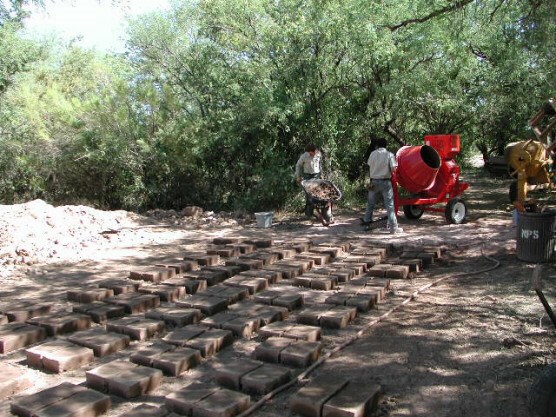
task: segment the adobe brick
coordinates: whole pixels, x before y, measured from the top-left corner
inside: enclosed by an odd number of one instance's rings
[[[322,412],[322,417],[365,417],[371,415],[376,411],[382,390],[380,385],[374,384],[370,385],[366,383],[359,383],[353,379],[349,384],[333,396],[324,404]]]
[[[383,288],[381,287],[369,287],[371,286],[363,288],[357,291],[356,295],[368,297],[373,303],[373,305],[378,303],[382,301],[384,298],[385,292]]]
[[[306,308],[299,313],[297,317],[297,322],[303,324],[315,326],[319,326],[321,317],[324,313],[328,311],[331,307],[330,305],[322,304],[318,304],[316,305],[310,306]]]
[[[153,358],[157,357],[166,352],[176,349],[176,346],[160,341],[155,341],[151,346],[145,347],[134,353],[130,354],[130,361],[136,364],[146,366],[152,367]]]
[[[329,256],[331,260],[336,258],[343,254],[343,252],[342,248],[338,247],[324,246],[316,246],[309,249],[309,253],[310,252],[318,254],[322,254],[329,255]]]
[[[185,346],[188,341],[201,334],[208,330],[208,328],[203,326],[197,325],[188,325],[170,332],[162,338],[162,340],[173,345],[181,346]]]
[[[185,297],[186,293],[185,288],[183,287],[167,285],[144,285],[139,288],[138,292],[144,294],[157,295],[161,301],[169,302],[173,302]]]
[[[107,322],[106,326],[106,330],[127,335],[133,340],[143,341],[153,337],[157,334],[165,330],[165,325],[164,321],[138,317],[126,317],[123,318]]]
[[[386,290],[390,290],[391,288],[391,280],[388,278],[372,277],[374,278],[367,279],[365,283],[365,286],[373,286],[382,287]]]
[[[63,383],[24,397],[18,398],[10,404],[10,409],[11,413],[20,417],[26,417],[39,416],[40,410],[48,407],[77,395],[87,392],[94,392],[85,387],[65,382]],[[98,399],[102,399],[108,407],[105,411],[110,407],[110,397],[97,393],[94,394],[98,394]],[[89,414],[95,416],[99,414]],[[107,397],[108,402],[105,401]]]
[[[263,361],[268,362],[279,363],[281,359],[281,352],[287,347],[296,342],[292,339],[280,337],[273,336],[268,338],[260,343],[255,349],[253,353],[254,358]]]
[[[174,350],[163,353],[158,356],[153,358],[152,367],[156,368],[171,376],[177,376],[201,363],[202,357],[200,351],[186,347],[179,347]]]
[[[345,306],[355,307],[359,312],[366,312],[370,310],[377,302],[378,297],[375,295],[358,294],[360,295],[351,295],[346,301]]]
[[[147,393],[155,389],[161,382],[163,374],[160,370],[138,365],[122,360],[117,360],[105,364],[86,372],[86,382],[89,387],[127,399],[138,397]]]
[[[141,284],[140,283],[122,280],[113,280],[109,279],[105,280],[96,281],[96,283],[99,287],[111,289],[114,293],[116,295],[138,292],[137,291]]]
[[[233,246],[221,245],[216,245],[206,249],[207,254],[211,255],[215,254],[225,258],[239,256],[241,253],[239,248]]]
[[[407,266],[409,269],[410,273],[412,272],[416,273],[417,272],[421,272],[421,271],[423,267],[423,261],[420,259],[402,259],[400,258],[398,263]]]
[[[107,297],[114,296],[114,292],[112,289],[102,288],[87,288],[89,289],[69,290],[67,292],[67,300],[80,303],[91,303],[95,301],[99,301]]]
[[[223,311],[225,312],[220,312],[209,317],[204,318],[199,324],[212,328],[222,328],[223,324],[240,316],[239,315],[230,311]]]
[[[273,300],[282,294],[282,292],[278,290],[267,290],[257,293],[259,294],[255,294],[253,298],[255,302],[263,304],[271,305]]]
[[[182,277],[193,279],[196,280],[202,280],[207,282],[207,286],[212,286],[222,282],[227,278],[228,272],[221,270],[217,270],[199,269],[201,270],[196,270],[185,272]]]
[[[362,274],[362,273],[366,271],[366,264],[362,264],[353,262],[349,262],[337,261],[339,262],[335,262],[328,265],[329,268],[338,268],[342,270],[347,269],[353,271],[354,275],[352,276],[358,276]]]
[[[273,284],[277,282],[282,279],[282,273],[278,271],[275,271],[263,269],[258,269],[256,270],[252,270],[244,271],[239,274],[241,276],[257,277],[266,279],[269,284]]]
[[[47,314],[51,311],[51,304],[43,304],[39,302],[21,301],[2,307],[1,313],[7,316],[9,322],[23,322],[31,318],[42,315]]]
[[[145,313],[145,317],[152,319],[165,321],[163,322],[172,327],[182,327],[186,325],[197,323],[202,319],[202,314],[200,310],[192,308],[163,307],[162,307],[160,307]]]
[[[303,294],[283,294],[272,300],[272,305],[274,306],[283,307],[288,309],[288,311],[293,311],[294,309],[301,308],[304,304],[304,298]]]
[[[268,287],[268,281],[264,278],[260,278],[245,276],[237,275],[225,281],[223,285],[243,287],[248,290],[250,295],[257,293],[264,290]]]
[[[199,382],[194,382],[189,385],[177,391],[171,393],[165,397],[165,405],[168,410],[175,412],[181,415],[191,415],[192,411],[192,406],[217,391],[220,391],[222,388]]]
[[[127,314],[132,314],[143,313],[147,311],[160,306],[160,297],[157,295],[151,294],[129,293],[128,293],[104,299],[103,302],[116,305],[123,306]]]
[[[273,246],[274,242],[274,240],[270,238],[264,238],[260,239],[247,239],[242,242],[244,243],[251,244],[260,249],[263,248],[269,248]]]
[[[0,353],[8,353],[23,347],[25,347],[43,340],[47,337],[47,333],[45,329],[41,327],[19,322],[7,323],[9,324],[0,325]]]
[[[241,391],[240,379],[246,374],[264,365],[263,362],[257,360],[253,360],[245,358],[239,358],[232,361],[218,362],[214,364],[215,375],[215,379],[218,384],[224,387],[238,391]]]
[[[381,259],[385,259],[389,253],[389,251],[387,248],[371,247],[361,247],[355,249],[351,251],[351,254],[357,256],[365,256],[369,255],[374,256],[380,256]]]
[[[158,283],[164,280],[170,279],[176,275],[175,269],[171,268],[161,267],[153,267],[149,268],[145,268],[130,270],[128,277],[133,280],[146,281],[154,283]]]
[[[200,266],[208,266],[217,265],[220,261],[220,255],[201,253],[203,252],[193,252],[191,253],[186,253],[183,257],[184,260],[196,261]]]
[[[239,248],[241,254],[248,254],[254,252],[256,249],[255,245],[247,243],[239,243],[237,244],[232,244],[233,247],[235,247]]]
[[[241,267],[237,266],[236,266],[214,265],[216,266],[207,266],[203,267],[203,270],[214,271],[222,272],[226,274],[226,278],[229,278],[238,274],[242,271]]]
[[[324,265],[330,263],[332,257],[328,254],[320,254],[308,252],[303,252],[298,254],[292,259],[299,260],[308,260],[313,261],[314,266],[315,265]]]
[[[227,300],[217,297],[206,295],[199,294],[195,294],[175,303],[177,307],[195,308],[201,311],[205,315],[210,316],[217,313],[225,310],[228,306]]]
[[[289,312],[287,308],[278,306],[274,306],[268,307],[261,306],[261,307],[257,313],[256,317],[261,320],[261,325],[266,325],[278,321],[286,320],[289,316]]]
[[[248,409],[250,404],[250,397],[247,395],[223,388],[214,392],[209,396],[198,402],[192,405],[192,417],[232,417]]]
[[[274,263],[281,259],[279,253],[273,252],[268,250],[266,251],[257,251],[251,254],[247,255],[244,255],[252,259],[258,259],[263,260],[264,264],[265,265],[269,265]]]
[[[64,311],[53,313],[46,315],[29,319],[26,323],[43,327],[46,331],[48,336],[53,336],[88,329],[91,325],[92,320],[88,315],[73,313],[68,313]]]
[[[401,279],[405,279],[408,277],[409,273],[409,267],[405,265],[394,265],[386,271],[385,277],[390,278]]]
[[[297,252],[295,249],[291,248],[283,248],[275,247],[273,248],[268,250],[269,253],[273,253],[277,255],[279,260],[286,259],[294,257]]]
[[[261,269],[264,271],[268,271],[280,273],[282,279],[291,279],[296,277],[303,272],[299,272],[300,268],[297,266],[291,266],[272,264],[274,265],[265,266]]]
[[[341,264],[344,268],[353,269],[356,277],[368,271],[369,267],[368,269],[367,263],[356,262],[347,260],[343,260]]]
[[[281,337],[289,330],[293,327],[293,324],[285,323],[281,321],[277,321],[266,325],[260,328],[258,333],[260,337],[264,339],[270,337]]]
[[[102,357],[116,352],[129,346],[130,340],[129,336],[116,333],[109,333],[101,328],[96,328],[78,332],[68,337],[69,341],[78,345],[87,347],[93,350],[96,357]]]
[[[315,342],[321,339],[321,328],[314,326],[310,326],[302,324],[296,324],[283,333],[283,336],[298,340],[303,340],[313,342]]]
[[[204,294],[209,294],[220,298],[225,299],[228,305],[236,303],[249,297],[249,290],[244,287],[237,287],[231,286],[220,285],[209,288]]]
[[[193,338],[188,340],[185,344],[188,347],[199,350],[204,358],[211,356],[227,346],[233,344],[233,334],[230,330],[210,329]]]
[[[178,260],[166,264],[158,265],[154,266],[163,266],[167,268],[171,268],[175,269],[177,275],[179,275],[185,272],[199,269],[199,263],[194,260]]]
[[[371,280],[369,283],[365,285],[364,289],[357,292],[357,294],[373,294],[374,291],[378,292],[379,296],[378,300],[376,301],[378,302],[384,299],[387,291],[385,286],[378,284],[380,283],[373,284]]]
[[[77,369],[94,361],[94,353],[92,349],[84,347],[68,342],[61,340],[48,342],[26,350],[27,365],[33,367],[56,373],[60,373],[65,371]]]
[[[94,302],[89,304],[83,304],[72,308],[73,312],[85,314],[91,317],[92,321],[96,323],[104,324],[108,319],[121,317],[125,315],[125,310],[124,306],[112,305],[101,302]]]
[[[33,413],[33,417],[90,417],[101,415],[108,411],[111,405],[111,401],[110,397],[89,389],[89,390],[78,392],[70,397],[59,401],[43,408]]]
[[[315,362],[320,357],[322,350],[322,344],[319,342],[295,341],[288,346],[281,350],[279,360],[284,365],[299,368],[303,368],[308,366]]]
[[[244,338],[249,338],[255,333],[259,330],[261,321],[259,318],[239,317],[222,324],[222,329],[231,331],[234,336]]]
[[[311,288],[311,286],[312,278],[303,274],[292,279],[292,286],[307,288]]]
[[[294,257],[294,258],[286,260],[279,261],[272,265],[280,267],[286,266],[287,267],[292,267],[297,268],[299,275],[313,268],[315,264],[314,260],[310,259],[298,258]]]
[[[379,265],[375,265],[368,270],[367,274],[371,277],[385,277],[386,275],[386,271],[392,267],[392,265],[390,264],[377,264]]]
[[[323,327],[339,329],[344,328],[356,317],[357,311],[356,307],[342,306],[335,306],[330,310],[324,313],[321,317],[320,325]]]
[[[296,392],[290,399],[290,407],[291,411],[309,417],[321,417],[324,404],[334,395],[342,389],[348,384],[349,380],[335,375],[319,375],[319,376]]]
[[[283,366],[264,363],[262,366],[242,376],[240,380],[241,388],[243,392],[255,394],[265,394],[286,383],[291,379],[291,370]]]
[[[336,305],[345,305],[346,301],[352,296],[350,295],[352,294],[339,292],[330,296],[325,299],[325,304]]]
[[[337,287],[337,278],[332,276],[328,277],[312,277],[311,280],[311,286],[310,284],[311,289],[319,290],[324,291],[328,291],[332,290],[336,285]]]

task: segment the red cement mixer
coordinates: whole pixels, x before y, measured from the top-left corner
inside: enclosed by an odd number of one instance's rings
[[[419,146],[404,146],[396,152],[397,169],[393,176],[394,199],[396,213],[402,205],[405,216],[410,219],[419,219],[425,211],[444,212],[447,223],[458,224],[464,222],[468,210],[463,200],[458,198],[468,187],[468,183],[459,181],[460,168],[453,158],[460,152],[460,135],[429,135],[424,137],[425,145]],[[445,208],[431,207],[441,203],[447,203]],[[406,191],[402,198],[398,185]]]

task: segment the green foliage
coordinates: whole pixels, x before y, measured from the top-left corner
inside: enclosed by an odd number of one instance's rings
[[[315,142],[325,153],[325,174],[343,190],[346,200],[358,201],[366,168],[363,156],[371,137],[389,137],[391,150],[404,144],[420,144],[424,135],[435,133],[460,133],[464,154],[474,152],[478,145],[485,153],[501,151],[507,142],[529,136],[527,121],[554,89],[552,58],[556,44],[552,2],[520,0],[512,2],[495,0],[446,2],[440,0],[394,1],[331,0],[327,1],[267,0],[177,0],[170,12],[147,15],[131,22],[128,54],[112,58],[69,46],[62,55],[42,59],[41,48],[18,37],[16,26],[0,25],[0,131],[0,200],[8,202],[43,196],[59,202],[86,201],[101,207],[140,209],[153,207],[180,208],[191,203],[214,209],[246,209],[258,211],[291,207],[301,194],[293,182],[293,166],[307,142]]]

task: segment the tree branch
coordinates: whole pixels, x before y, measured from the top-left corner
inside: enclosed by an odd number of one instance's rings
[[[387,26],[389,30],[393,32],[399,29],[410,25],[419,23],[423,23],[450,12],[456,10],[464,8],[468,4],[472,3],[474,0],[458,0],[454,2],[454,3],[432,12],[427,15],[420,18],[415,18],[406,20],[394,25]]]

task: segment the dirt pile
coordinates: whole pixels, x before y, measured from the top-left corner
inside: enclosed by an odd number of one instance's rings
[[[0,265],[19,264],[31,264],[53,258],[63,250],[77,251],[81,247],[101,242],[105,239],[103,234],[136,224],[139,216],[125,211],[103,211],[84,206],[63,206],[55,207],[41,200],[35,200],[24,204],[6,205],[0,205]]]
[[[11,205],[0,205],[0,276],[6,274],[6,269],[18,265],[33,265],[39,263],[67,260],[75,261],[86,258],[87,253],[100,247],[105,248],[114,247],[135,235],[141,234],[136,231],[157,224],[163,224],[187,228],[205,228],[229,226],[255,221],[250,216],[233,213],[216,213],[199,209],[191,211],[187,208],[181,211],[169,210],[151,210],[142,215],[122,210],[104,211],[85,206],[61,206],[55,207],[42,200],[35,200],[26,203]]]

